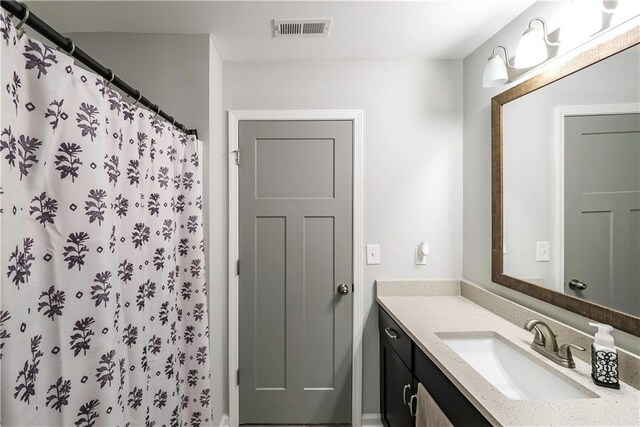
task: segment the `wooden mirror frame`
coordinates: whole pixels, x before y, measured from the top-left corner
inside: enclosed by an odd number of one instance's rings
[[[640,318],[591,302],[536,285],[503,273],[503,110],[503,106],[508,103],[631,47],[640,44],[640,25],[635,27],[593,47],[570,54],[565,58],[558,58],[557,63],[549,69],[491,98],[492,181],[492,278],[493,282],[599,322],[605,323],[636,336],[640,336]]]

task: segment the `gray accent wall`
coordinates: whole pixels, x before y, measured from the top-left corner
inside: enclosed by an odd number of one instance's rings
[[[377,317],[375,306],[375,280],[405,278],[456,278],[462,275],[462,62],[458,61],[375,61],[223,62],[223,101],[225,110],[250,109],[364,109],[364,242],[381,244],[381,265],[365,265],[364,278],[364,298],[365,324],[363,350],[364,363],[363,413],[379,413],[379,383]],[[416,266],[414,252],[421,239],[430,243],[430,253],[426,266]]]
[[[537,2],[464,59],[464,159],[463,270],[464,277],[501,296],[534,310],[559,320],[587,333],[593,334],[593,328],[589,327],[585,318],[491,282],[491,169],[490,101],[492,97],[513,86],[514,84],[493,88],[482,88],[482,75],[484,67],[493,47],[500,45],[505,45],[513,56],[519,39],[531,19],[539,16],[544,18],[552,31],[560,26],[564,2]],[[616,344],[637,354],[638,338],[626,333],[615,331]],[[624,16],[614,15],[613,20],[614,25],[629,18]]]

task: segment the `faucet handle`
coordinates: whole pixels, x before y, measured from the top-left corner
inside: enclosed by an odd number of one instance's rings
[[[548,352],[557,353],[558,349],[557,336],[546,323],[538,319],[533,319],[528,322],[524,327],[528,330],[534,332],[534,340],[532,345],[544,346]]]
[[[558,355],[561,359],[566,360],[569,368],[574,368],[575,364],[571,350],[572,348],[581,351],[587,351],[584,347],[574,344],[569,343],[565,343],[560,346],[558,350]]]
[[[534,334],[534,338],[533,342],[536,344],[543,346],[545,345],[546,341],[542,332],[538,326],[533,326],[531,330]]]
[[[537,319],[532,319],[525,324],[524,328],[534,333],[534,338],[533,343],[544,346],[546,342],[544,335],[542,331],[538,325],[541,324],[545,325],[543,322]]]

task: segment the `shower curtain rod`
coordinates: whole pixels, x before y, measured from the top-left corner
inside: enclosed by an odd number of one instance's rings
[[[197,129],[189,129],[162,110],[157,105],[152,103],[138,91],[118,77],[109,69],[104,66],[75,45],[72,40],[64,36],[51,27],[37,16],[29,11],[26,5],[17,1],[0,1],[0,3],[3,9],[7,11],[53,43],[70,56],[77,60],[121,90],[127,95],[152,111],[187,134],[197,136]]]

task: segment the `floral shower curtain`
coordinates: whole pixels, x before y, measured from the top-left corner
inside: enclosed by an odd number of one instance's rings
[[[74,65],[69,57],[25,36],[18,36],[7,15],[0,15],[0,42],[2,46],[2,117],[0,128],[1,275],[0,340],[1,413],[2,426],[126,426],[197,426],[210,424],[210,383],[202,205],[201,143],[150,113],[124,101],[103,79]]]

